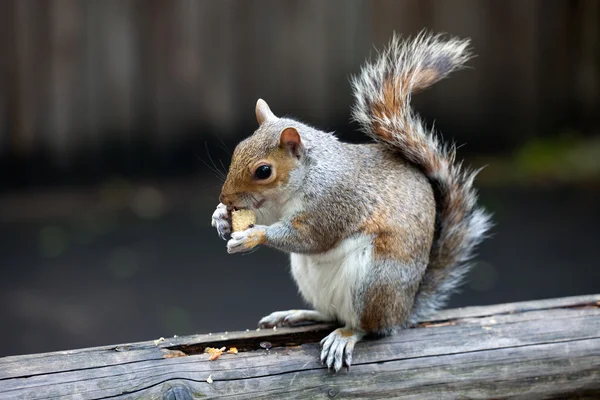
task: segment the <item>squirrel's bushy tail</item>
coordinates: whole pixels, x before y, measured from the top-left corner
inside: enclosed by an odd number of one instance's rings
[[[460,68],[470,57],[468,40],[445,39],[441,36],[422,33],[412,40],[404,41],[395,36],[390,44],[379,56],[375,62],[366,64],[359,75],[352,80],[356,102],[353,112],[353,118],[360,123],[367,134],[379,142],[391,147],[405,158],[419,167],[426,174],[433,186],[436,196],[438,230],[430,255],[430,261],[413,307],[410,323],[427,317],[444,305],[449,295],[458,287],[469,268],[469,262],[477,245],[482,241],[491,225],[489,215],[477,206],[477,194],[472,184],[477,172],[467,170],[455,161],[455,148],[444,146],[435,135],[425,127],[410,105],[411,94],[425,88],[442,79],[451,72]]]

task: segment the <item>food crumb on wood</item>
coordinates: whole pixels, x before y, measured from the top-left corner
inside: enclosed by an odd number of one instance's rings
[[[165,351],[164,349],[162,350],[166,353],[163,356],[163,358],[174,358],[187,356],[188,355],[179,350],[175,350]]]
[[[213,375],[209,375],[209,376],[206,380],[207,383],[211,384],[213,383],[212,376]]]
[[[226,352],[229,354],[238,354],[238,352],[237,348],[233,347],[232,347]]]
[[[166,340],[165,339],[164,337],[163,337],[158,338],[160,339],[154,340],[155,347],[156,346],[160,343]]]
[[[226,349],[226,347],[223,347],[219,349],[218,348],[207,347],[204,351],[205,353],[210,354],[209,361],[213,361],[219,358],[223,353]]]

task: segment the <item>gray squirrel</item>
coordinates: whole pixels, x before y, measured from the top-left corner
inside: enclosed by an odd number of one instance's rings
[[[321,361],[335,371],[351,365],[354,346],[367,334],[386,335],[431,315],[442,306],[468,270],[475,247],[484,239],[491,224],[489,215],[478,206],[473,181],[477,173],[463,168],[455,160],[455,148],[444,145],[421,121],[410,107],[410,95],[435,83],[461,67],[470,58],[469,41],[423,33],[404,42],[396,36],[374,62],[366,64],[352,82],[356,102],[352,116],[375,144],[350,144],[339,141],[332,133],[324,132],[292,119],[276,117],[265,101],[258,99],[255,111],[259,126],[255,132],[236,146],[212,224],[227,243],[228,253],[246,252],[262,244],[291,254],[292,275],[303,297],[315,310],[275,311],[258,322],[260,327],[288,326],[310,322],[338,322],[343,326],[322,339]],[[241,232],[231,232],[231,212],[235,209],[250,209],[256,213],[256,224]]]

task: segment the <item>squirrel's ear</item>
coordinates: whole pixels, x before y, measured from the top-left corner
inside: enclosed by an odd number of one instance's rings
[[[264,121],[271,120],[276,120],[277,118],[272,112],[269,107],[267,103],[262,99],[258,99],[255,110],[256,117],[259,125],[262,125]]]
[[[300,135],[296,129],[297,128],[289,127],[283,130],[280,135],[279,144],[281,148],[288,149],[295,157],[299,158],[301,154],[302,150],[302,143]]]

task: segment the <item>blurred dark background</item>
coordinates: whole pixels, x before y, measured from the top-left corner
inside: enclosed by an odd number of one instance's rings
[[[270,311],[302,306],[284,255],[264,248],[248,256],[228,256],[223,243],[210,226],[210,217],[218,200],[220,181],[212,169],[225,170],[235,143],[255,130],[254,107],[257,97],[266,99],[276,114],[294,116],[353,142],[364,140],[350,121],[351,92],[347,79],[395,33],[416,35],[422,28],[470,38],[477,55],[464,70],[414,98],[417,110],[447,138],[463,145],[458,154],[475,166],[488,165],[478,180],[482,202],[495,216],[494,237],[484,243],[463,293],[453,297],[450,306],[476,305],[600,292],[600,264],[598,257],[600,210],[600,2],[593,0],[553,1],[334,0],[286,1],[5,0],[0,3],[0,324],[0,356],[153,339],[164,336],[253,328],[258,319]]]

